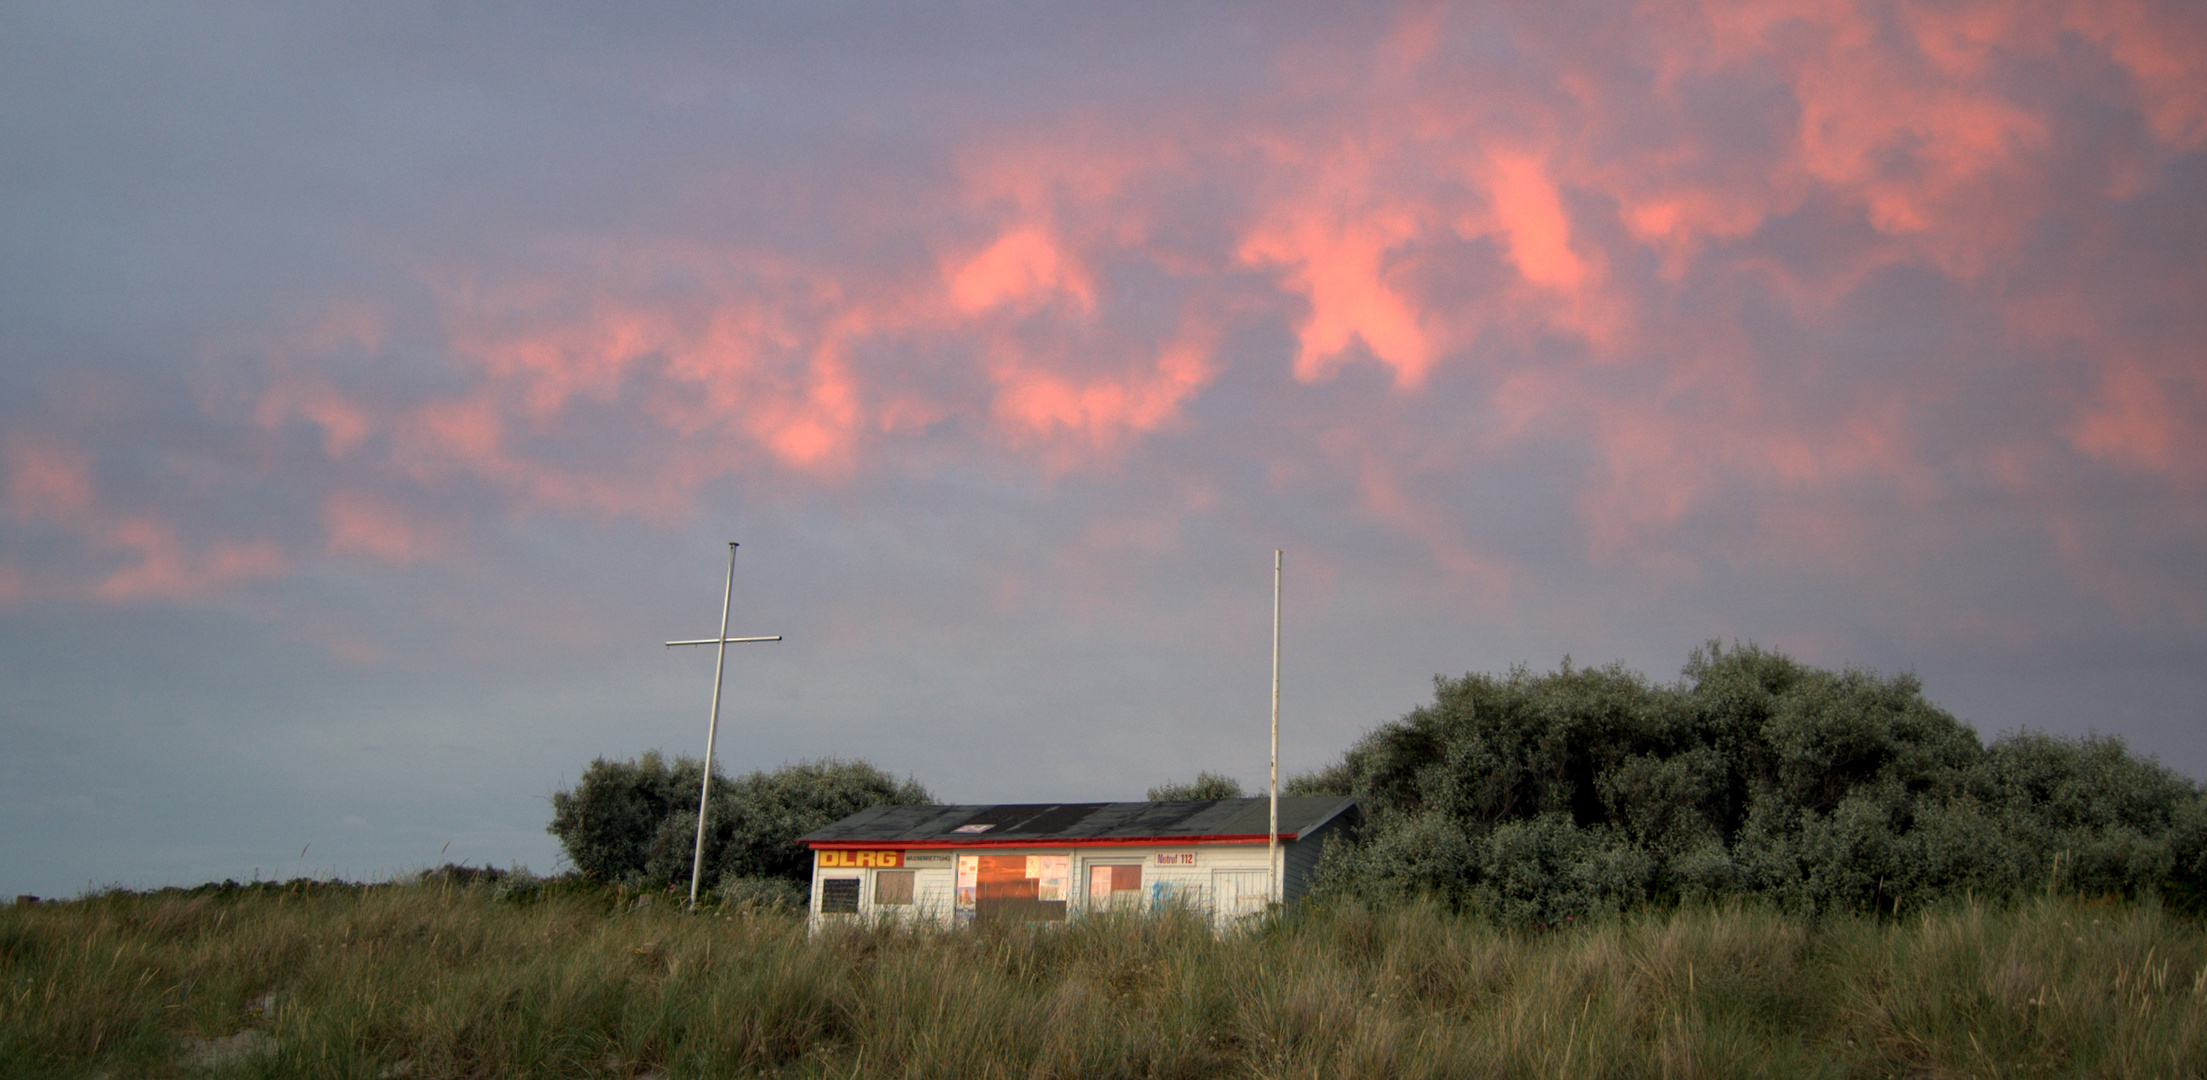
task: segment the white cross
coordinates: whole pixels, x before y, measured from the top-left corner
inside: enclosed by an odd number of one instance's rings
[[[716,638],[665,642],[667,647],[713,644],[717,647],[716,669],[701,790],[698,826],[693,855],[693,865],[689,899],[689,908],[695,908],[702,869],[703,847],[709,810],[709,794],[727,644],[778,642],[782,640],[781,635],[729,638],[727,632],[735,556],[738,543],[730,541],[729,546],[729,567],[719,634]]]

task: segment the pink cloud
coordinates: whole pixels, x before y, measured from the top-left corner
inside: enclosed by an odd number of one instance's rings
[[[1085,311],[1094,307],[1093,287],[1084,271],[1063,253],[1057,243],[1038,229],[1029,227],[1009,232],[957,268],[950,280],[951,299],[959,309],[972,315],[1005,303],[1032,303],[1064,295]]]
[[[1288,267],[1289,286],[1305,296],[1310,312],[1296,330],[1300,346],[1294,362],[1295,376],[1310,382],[1328,375],[1346,350],[1357,343],[1395,371],[1399,383],[1412,386],[1421,383],[1434,358],[1419,312],[1386,278],[1386,256],[1409,236],[1409,223],[1399,215],[1328,213],[1323,206],[1287,210],[1276,221],[1251,233],[1239,253],[1250,262]]]
[[[2207,66],[2207,25],[2189,5],[2147,3],[2140,0],[2077,0],[2061,7],[2061,24],[2100,44],[2132,77],[2141,105],[2161,142],[2190,150],[2207,142],[2207,84],[2199,75]]]
[[[1151,371],[1080,381],[1011,364],[998,371],[994,415],[1018,432],[1047,437],[1062,431],[1083,436],[1088,443],[1109,446],[1125,434],[1153,430],[1175,415],[1183,401],[1202,387],[1210,375],[1207,350],[1196,344],[1177,344],[1160,353]]]
[[[439,546],[423,533],[424,525],[387,502],[357,491],[337,491],[326,496],[323,502],[323,512],[330,552],[343,555],[358,555],[395,565],[402,565],[436,553]]]
[[[2115,316],[2086,280],[2118,258],[2102,246],[2036,255],[2052,221],[2093,237],[2176,158],[2207,145],[2207,33],[2190,10],[2116,0],[1870,4],[1833,0],[1709,4],[1658,0],[1589,27],[1543,6],[1481,13],[1417,5],[1371,37],[1292,41],[1260,93],[1120,116],[1063,116],[966,135],[942,151],[948,176],[913,185],[904,204],[859,207],[883,237],[769,248],[726,238],[610,235],[535,251],[526,272],[424,258],[422,310],[339,297],[266,344],[250,419],[260,438],[309,424],[336,479],[305,497],[322,548],[240,534],[211,539],[99,489],[75,442],[14,437],[4,450],[9,513],[87,535],[133,564],[89,587],[104,596],[179,595],[275,572],[322,552],[402,564],[442,551],[429,500],[365,495],[411,489],[527,510],[668,522],[729,476],[832,487],[889,467],[912,445],[954,431],[961,453],[1066,471],[1110,468],[1158,432],[1188,432],[1196,405],[1239,368],[1285,369],[1296,381],[1300,427],[1267,454],[1313,453],[1338,427],[1324,406],[1358,360],[1380,364],[1396,396],[1362,423],[1433,426],[1424,436],[1353,443],[1357,513],[1415,540],[1460,581],[1506,582],[1509,572],[1423,479],[1489,467],[1526,447],[1566,447],[1583,551],[1661,563],[1695,517],[1732,503],[1767,537],[1845,536],[1833,506],[1866,488],[1911,506],[1934,502],[1973,469],[2011,493],[2041,484],[2064,459],[2199,483],[2206,423],[2196,344]],[[2140,118],[2129,166],[2102,162],[2064,106],[2081,98]],[[451,378],[392,390],[333,361],[404,350],[437,356]],[[1872,350],[1880,303],[1895,322],[1952,320],[1957,339],[1999,326],[1998,342],[1900,335]],[[1917,312],[1869,295],[1897,278],[1931,283],[1956,311]],[[1996,395],[2031,431],[1962,430],[1968,394]],[[2185,304],[2207,281],[2166,282],[2156,310]],[[1228,342],[1291,340],[1281,357]],[[1441,393],[1464,395],[1459,408],[1423,410]]]
[[[1535,284],[1567,291],[1577,289],[1589,276],[1585,263],[1571,248],[1571,227],[1554,186],[1536,159],[1524,154],[1497,154],[1493,159],[1488,185],[1499,226],[1508,237],[1510,256],[1523,278]]]
[[[89,511],[95,495],[91,472],[91,455],[77,444],[50,436],[15,432],[0,449],[0,461],[5,463],[6,490],[10,507],[21,514],[47,520],[67,520]]]
[[[194,547],[179,540],[175,524],[148,516],[128,515],[107,524],[104,545],[133,557],[133,563],[104,577],[92,592],[101,599],[118,601],[187,599],[251,579],[275,576],[288,568],[288,560],[276,544],[267,540],[241,541],[220,540]]]
[[[2181,403],[2181,389],[2162,380],[2138,363],[2119,363],[2106,366],[2092,401],[2071,426],[2070,438],[2081,451],[2101,460],[2153,472],[2181,474],[2195,483],[2207,469],[2207,447],[2201,444],[2200,401]]]
[[[80,544],[79,557],[85,559],[76,577],[49,571],[33,577],[17,567],[0,568],[0,601],[77,593],[111,601],[194,598],[244,581],[277,575],[289,567],[280,547],[265,540],[220,538],[194,542],[183,539],[174,513],[150,508],[120,509],[102,495],[93,473],[93,456],[77,438],[48,433],[18,433],[7,440],[0,458],[7,477],[5,510],[11,518],[76,536]]]

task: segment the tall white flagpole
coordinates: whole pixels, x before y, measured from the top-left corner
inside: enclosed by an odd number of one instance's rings
[[[703,849],[708,817],[710,783],[714,760],[717,722],[723,683],[728,625],[737,542],[730,541],[729,546],[729,563],[724,593],[724,604],[716,648],[716,668],[709,722],[696,836],[693,851],[693,867],[688,906],[695,908],[703,864]]]
[[[1279,785],[1278,780],[1279,705],[1280,697],[1280,647],[1282,551],[1276,548],[1274,571],[1270,761],[1270,805],[1268,837],[1268,850],[1273,903],[1284,902],[1284,891],[1279,861],[1278,818]]]
[[[710,784],[713,767],[727,644],[735,643],[780,642],[781,636],[729,638],[727,632],[737,542],[730,541],[729,546],[729,566],[719,635],[714,639],[671,641],[664,643],[669,647],[708,644],[715,644],[718,652],[708,732],[708,742],[703,771],[688,907],[695,909],[703,866],[703,848],[709,813]]]

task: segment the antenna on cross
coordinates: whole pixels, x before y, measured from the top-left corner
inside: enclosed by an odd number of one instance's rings
[[[719,634],[716,638],[664,642],[667,647],[714,644],[717,651],[715,674],[699,808],[688,906],[693,910],[696,906],[703,861],[703,848],[709,812],[709,799],[727,644],[781,642],[781,635],[731,638],[727,635],[737,541],[729,541],[729,564]]]

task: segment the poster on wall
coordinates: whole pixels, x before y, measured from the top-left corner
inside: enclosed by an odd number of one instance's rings
[[[956,858],[956,883],[954,893],[954,923],[970,923],[975,919],[979,866],[979,856],[961,855]]]
[[[1070,870],[1070,855],[1041,855],[1029,857],[1029,875],[1037,880],[1037,900],[1043,902],[1064,902],[1067,898],[1067,887]]]

